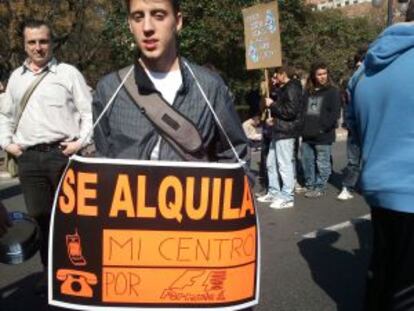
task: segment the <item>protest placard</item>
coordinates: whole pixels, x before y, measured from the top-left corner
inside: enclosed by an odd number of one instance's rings
[[[281,54],[281,50],[279,16],[278,3],[275,1],[269,3],[256,5],[242,10],[243,15],[246,55],[246,65],[248,70],[253,69],[269,68],[281,66],[282,62]]]
[[[259,241],[255,207],[247,178],[241,164],[220,164],[187,162],[137,161],[74,157],[66,169],[56,195],[51,224],[49,259],[49,304],[79,310],[143,310],[174,310],[182,308],[189,310],[237,310],[257,304],[259,287]]]

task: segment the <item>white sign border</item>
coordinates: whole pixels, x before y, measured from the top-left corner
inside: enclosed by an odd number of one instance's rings
[[[260,227],[259,218],[257,215],[258,211],[255,207],[257,238],[257,259],[256,288],[254,300],[246,303],[235,306],[223,307],[195,308],[188,308],[184,307],[178,308],[165,307],[167,308],[141,307],[123,307],[83,305],[69,303],[53,300],[52,296],[53,290],[52,266],[53,240],[53,235],[49,234],[48,269],[48,305],[74,310],[91,311],[145,311],[149,310],[158,311],[230,311],[242,310],[259,304],[260,288],[261,254]],[[119,164],[128,165],[182,167],[201,167],[217,169],[233,169],[242,167],[242,163],[223,163],[201,162],[162,161],[142,160],[117,159],[101,158],[88,158],[75,155],[70,157],[67,165],[62,175],[55,194],[51,216],[55,214],[59,191],[65,175],[72,161],[74,160],[84,163]],[[54,217],[51,217],[49,232],[53,232],[54,226]]]

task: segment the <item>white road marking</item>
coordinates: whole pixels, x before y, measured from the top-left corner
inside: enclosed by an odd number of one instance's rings
[[[367,214],[353,219],[352,220],[341,223],[311,232],[301,236],[306,239],[319,237],[329,233],[330,232],[334,231],[336,232],[343,229],[363,222],[371,219],[371,214]]]

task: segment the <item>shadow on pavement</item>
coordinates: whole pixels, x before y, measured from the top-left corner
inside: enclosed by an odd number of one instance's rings
[[[67,310],[53,307],[47,305],[47,296],[42,296],[36,295],[34,292],[34,287],[36,283],[41,277],[41,272],[30,275],[6,287],[0,289],[0,310],[5,311],[25,311],[29,310],[44,311],[54,311]]]
[[[42,297],[35,295],[33,290],[34,286],[39,279],[42,273],[34,273],[4,288],[0,289],[0,310],[14,311],[33,310],[47,310],[46,305],[46,297]]]
[[[358,238],[360,248],[356,249],[352,252],[341,250],[333,245],[341,238],[339,232],[323,230],[319,232],[317,237],[303,240],[298,243],[299,250],[303,257],[307,262],[314,281],[337,305],[337,311],[347,311],[351,310],[355,311],[362,310],[365,290],[365,278],[367,271],[371,250],[371,225],[369,221],[364,221],[354,225],[355,230]]]

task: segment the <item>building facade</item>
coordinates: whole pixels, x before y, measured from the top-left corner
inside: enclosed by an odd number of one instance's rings
[[[308,0],[306,4],[312,5],[317,10],[322,10],[338,8],[345,8],[350,6],[357,5],[365,3],[370,3],[373,1],[371,0]]]
[[[372,0],[305,0],[305,4],[312,6],[314,10],[322,11],[329,9],[340,9],[345,15],[349,17],[364,16],[370,15],[374,18],[376,17],[380,19],[386,17],[388,1],[384,0],[380,7],[374,7],[372,4]],[[394,22],[402,21],[404,15],[401,10],[403,8],[399,5],[397,0],[393,0],[393,12]]]

